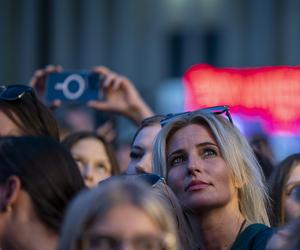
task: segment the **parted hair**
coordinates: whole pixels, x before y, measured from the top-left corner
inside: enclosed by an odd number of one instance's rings
[[[264,178],[260,167],[246,138],[240,132],[237,128],[221,115],[216,115],[200,112],[193,112],[186,115],[175,117],[171,120],[162,128],[157,137],[154,144],[153,155],[153,163],[154,173],[167,178],[168,173],[168,169],[166,157],[166,147],[168,142],[176,131],[191,124],[197,124],[205,127],[210,131],[217,143],[223,157],[230,171],[234,181],[242,184],[238,191],[239,207],[241,212],[250,223],[263,223],[269,226],[269,221],[267,213],[267,209],[269,201],[266,188],[264,184]]]

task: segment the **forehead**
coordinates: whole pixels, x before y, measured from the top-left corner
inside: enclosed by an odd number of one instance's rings
[[[197,144],[205,142],[210,142],[216,144],[217,144],[211,132],[206,126],[195,124],[191,124],[179,129],[167,139],[167,150],[170,150],[185,146]]]
[[[300,181],[300,164],[297,164],[292,170],[290,173],[289,178],[287,182],[287,184],[290,184],[291,183]]]
[[[136,137],[132,145],[135,146],[148,146],[152,145],[154,140],[156,136],[159,132],[161,128],[160,124],[153,124],[155,125],[148,126],[140,130],[140,131]]]
[[[72,153],[83,154],[87,154],[97,156],[106,155],[105,151],[106,152],[104,144],[99,140],[95,138],[85,138],[78,141],[71,147],[71,151]]]
[[[158,225],[155,222],[146,212],[141,209],[136,207],[133,205],[124,203],[126,204],[119,205],[111,208],[102,216],[97,217],[95,221],[92,225],[91,230],[93,232],[113,234],[119,234],[120,236],[131,237],[135,235],[135,234],[156,233],[159,229]],[[127,229],[130,227],[130,230]]]

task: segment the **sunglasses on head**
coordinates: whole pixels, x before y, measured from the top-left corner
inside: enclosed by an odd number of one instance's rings
[[[24,95],[28,93],[32,95],[34,95],[34,92],[32,88],[28,86],[24,85],[4,85],[0,86],[0,100],[9,101],[15,101],[21,99]]]
[[[233,123],[233,121],[231,115],[229,111],[229,107],[226,105],[222,105],[224,106],[216,106],[204,108],[193,111],[189,111],[180,113],[170,114],[166,115],[166,118],[161,120],[160,123],[162,127],[176,118],[180,117],[189,116],[193,114],[198,114],[196,113],[203,114],[211,114],[218,115],[225,114],[232,125]]]
[[[14,102],[20,100],[27,94],[29,94],[32,100],[37,112],[36,112],[43,127],[44,128],[46,128],[46,124],[42,118],[41,112],[38,103],[37,98],[34,91],[31,87],[24,85],[1,85],[0,88],[0,100],[6,101],[9,102]]]

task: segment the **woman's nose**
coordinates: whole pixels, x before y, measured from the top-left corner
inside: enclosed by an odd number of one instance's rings
[[[139,162],[138,161],[135,167],[136,174],[137,173],[152,173],[152,154],[148,153],[150,154],[146,154]]]
[[[203,168],[203,166],[201,160],[197,155],[192,155],[194,154],[190,155],[188,161],[187,168],[190,173],[202,172]]]
[[[85,165],[83,171],[83,177],[88,180],[92,180],[93,178],[92,167],[89,165]]]

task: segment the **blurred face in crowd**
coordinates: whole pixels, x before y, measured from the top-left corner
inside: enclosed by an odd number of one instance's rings
[[[101,141],[94,138],[85,138],[80,140],[71,147],[71,153],[73,157],[76,161],[84,178],[85,182],[88,187],[92,187],[97,185],[99,181],[101,181],[111,176],[112,171],[112,167],[104,145]]]
[[[178,130],[171,136],[167,142],[166,156],[168,169],[167,179],[170,186],[176,194],[183,206],[197,211],[208,208],[217,207],[221,207],[234,202],[238,205],[237,194],[230,172],[221,154],[219,147],[209,130],[205,126],[194,124],[190,124]]]
[[[116,206],[110,209],[101,217],[96,218],[86,234],[87,248],[83,250],[89,250],[93,249],[102,250],[129,249],[142,249],[161,250],[160,245],[160,238],[162,233],[159,227],[143,210],[132,205],[126,203],[119,206]]]
[[[130,161],[127,172],[130,174],[143,173],[151,173],[152,171],[152,153],[154,140],[161,128],[160,124],[153,124],[155,125],[148,126],[143,128],[136,137],[132,145],[130,155]]]
[[[1,123],[0,130],[0,136],[19,136],[23,134],[20,128],[7,116],[4,112],[0,110],[0,119]]]
[[[300,216],[300,165],[296,165],[293,169],[290,174],[290,176],[286,184],[286,195],[285,199],[284,204],[285,217],[286,221],[289,221],[296,218],[296,217]]]
[[[289,238],[291,233],[289,228],[281,228],[277,231],[276,231],[270,239],[267,244],[266,249],[269,250],[279,250],[284,249],[287,247],[290,240]]]

